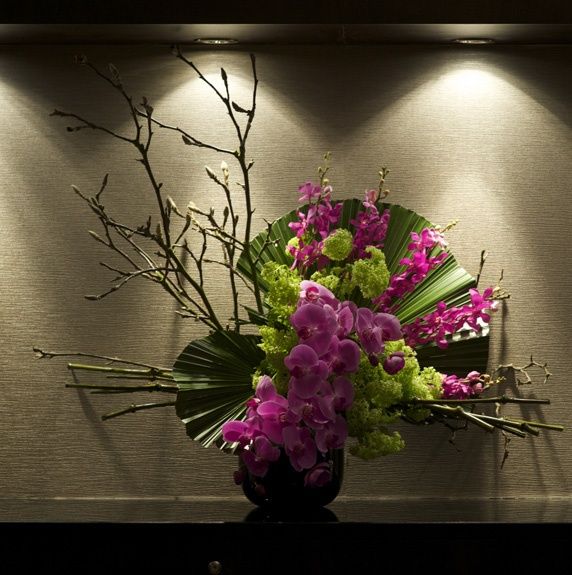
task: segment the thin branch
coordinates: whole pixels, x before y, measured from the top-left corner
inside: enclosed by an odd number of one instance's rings
[[[236,157],[236,153],[235,151],[222,148],[203,142],[192,136],[187,132],[179,127],[166,124],[154,118],[150,118],[152,124],[156,125],[160,128],[177,132],[181,134],[183,141],[186,145],[209,149],[216,152],[229,155]],[[145,113],[139,112],[140,115],[147,117]]]
[[[488,253],[486,250],[482,250],[480,256],[480,262],[478,272],[476,278],[475,285],[475,289],[477,288],[480,280],[485,263],[487,256],[488,258]]]
[[[123,136],[103,126],[98,125],[76,114],[55,109],[49,116],[54,116],[66,118],[72,118],[84,125],[74,127],[68,126],[66,130],[71,132],[75,131],[79,131],[80,129],[89,128],[97,131],[101,131],[115,138],[129,143],[133,143],[134,139]]]
[[[163,280],[163,276],[160,278],[153,278],[152,274],[163,271],[167,271],[168,268],[150,268],[135,271],[133,272],[121,272],[125,277],[118,283],[105,292],[97,295],[86,295],[85,298],[92,301],[96,301],[100,300],[123,287],[128,282],[133,279],[142,275],[148,276],[155,281],[159,282]],[[110,267],[103,263],[104,267]]]
[[[147,392],[178,393],[178,385],[172,385],[156,383],[144,384],[146,385],[132,386],[109,385],[87,384],[66,384],[65,388],[86,389],[105,392],[124,393]]]
[[[112,363],[119,363],[127,365],[137,366],[160,372],[171,372],[170,368],[159,367],[147,363],[137,362],[116,357],[80,352],[64,352],[46,351],[34,346],[33,350],[37,355],[37,359],[51,359],[57,357],[83,357],[103,360]]]
[[[523,380],[516,376],[517,385],[523,385],[532,384],[533,381],[529,373],[530,369],[534,367],[537,367],[543,370],[544,376],[543,384],[546,384],[549,378],[553,374],[549,371],[547,362],[541,363],[534,360],[532,354],[529,363],[523,366],[516,366],[513,364],[506,364],[498,366],[494,373],[498,373],[504,370],[510,370],[523,376],[525,380]]]
[[[141,404],[133,404],[127,408],[104,415],[100,418],[104,421],[124,415],[130,413],[136,413],[134,412],[145,410],[163,407],[171,407],[176,405],[176,401],[168,401],[164,402]]]
[[[484,398],[458,399],[448,399],[430,400],[414,399],[410,401],[410,403],[417,404],[434,404],[436,403],[448,405],[465,405],[494,403],[505,404],[509,403],[532,404],[550,404],[550,399],[526,398],[520,398],[503,395],[501,396]]]

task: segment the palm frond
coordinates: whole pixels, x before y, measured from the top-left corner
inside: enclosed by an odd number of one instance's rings
[[[183,351],[176,361],[173,370],[173,377],[179,388],[176,404],[176,412],[186,426],[187,435],[207,447],[215,444],[222,450],[232,450],[234,446],[223,442],[221,428],[226,421],[243,418],[246,410],[245,402],[253,395],[252,375],[265,354],[258,348],[259,338],[251,335],[244,335],[233,332],[215,332],[209,336],[192,341]]]

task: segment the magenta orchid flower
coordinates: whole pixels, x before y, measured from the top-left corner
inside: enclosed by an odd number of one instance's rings
[[[251,441],[262,434],[262,432],[259,427],[258,422],[255,418],[250,418],[244,421],[236,420],[229,421],[223,424],[222,429],[223,440],[230,443],[238,442],[242,446],[248,445]]]
[[[372,256],[366,250],[367,247],[372,246],[379,249],[383,248],[384,241],[386,236],[390,217],[390,212],[387,208],[381,215],[375,205],[380,197],[380,190],[370,190],[365,192],[365,198],[363,204],[365,210],[360,211],[355,219],[350,221],[356,230],[354,235],[352,255],[354,259],[368,258]]]
[[[365,353],[369,356],[376,356],[383,351],[384,347],[382,336],[382,330],[374,324],[374,313],[368,308],[358,308],[356,315],[356,320],[355,325],[357,334],[361,345]]]
[[[467,399],[480,394],[484,390],[480,373],[476,371],[472,371],[464,378],[460,378],[455,375],[444,376],[442,384],[442,394],[445,399]]]
[[[422,282],[430,271],[442,263],[448,256],[447,252],[443,251],[434,256],[430,255],[433,249],[437,247],[443,248],[447,245],[444,236],[438,230],[431,228],[424,228],[420,235],[412,231],[411,236],[412,242],[407,246],[411,252],[410,257],[404,257],[399,263],[406,268],[400,273],[392,275],[388,287],[383,294],[374,299],[374,304],[382,311],[394,311],[399,305],[399,300],[415,289],[416,285]]]
[[[270,376],[265,375],[260,378],[255,391],[255,397],[247,401],[247,417],[254,417],[259,414],[259,407],[263,404],[269,402],[282,406],[286,409],[288,405],[286,398],[278,394]]]
[[[323,462],[316,465],[306,473],[304,481],[305,487],[315,488],[324,486],[331,482],[332,478],[332,473],[329,463]]]
[[[333,406],[336,411],[344,411],[350,408],[353,402],[355,392],[354,387],[350,380],[347,377],[339,376],[332,381],[331,387],[333,394]]]
[[[358,345],[351,339],[339,339],[333,335],[328,353],[323,358],[330,366],[331,371],[336,374],[352,373],[358,370],[360,358],[360,350]]]
[[[277,393],[276,389],[270,377],[265,375],[261,377],[255,391],[255,397],[247,401],[247,417],[252,421],[256,421],[258,429],[275,443],[280,444],[282,436],[282,428],[284,424],[284,417],[288,408],[288,400],[284,397]]]
[[[316,396],[304,399],[300,398],[294,393],[291,390],[288,395],[289,408],[291,413],[295,416],[295,422],[298,423],[302,421],[309,427],[315,429],[319,429],[335,418],[335,414],[332,403],[328,398],[324,398],[320,396]]]
[[[243,450],[241,453],[242,460],[252,475],[259,477],[264,477],[268,470],[270,463],[278,460],[280,455],[280,450],[276,447],[264,436],[259,436],[254,441],[253,445],[248,449]]]
[[[321,196],[322,192],[322,186],[316,185],[309,181],[308,181],[298,187],[298,192],[300,195],[298,201],[300,203],[309,203],[313,200],[317,199]]]
[[[292,466],[297,471],[301,471],[305,469],[309,469],[315,465],[317,456],[316,445],[308,428],[304,428],[291,425],[284,428],[283,433],[284,448]]]
[[[350,335],[354,327],[354,317],[358,307],[352,302],[346,301],[340,304],[337,310],[338,329],[336,335],[341,339],[345,338]]]
[[[383,365],[383,369],[390,375],[395,375],[404,368],[405,364],[405,358],[404,353],[400,351],[396,351],[391,354],[384,360]]]
[[[347,424],[345,418],[341,415],[337,415],[335,421],[326,425],[320,429],[316,430],[315,437],[316,446],[320,452],[325,453],[330,449],[337,449],[343,447],[347,438],[348,432]]]
[[[298,306],[303,305],[306,303],[314,303],[322,306],[327,304],[335,310],[339,306],[339,302],[331,291],[325,287],[315,282],[308,280],[303,280],[300,284],[300,293]]]
[[[317,392],[321,385],[322,381],[326,379],[329,374],[329,368],[326,362],[320,360],[315,350],[307,345],[303,344],[299,344],[293,348],[288,356],[284,359],[284,363],[290,372],[290,387],[298,397],[305,399],[313,396]]]
[[[299,307],[295,313],[290,316],[290,321],[302,343],[312,348],[320,356],[328,351],[332,338],[336,333],[338,329],[338,322],[336,314],[333,308],[329,305],[321,305],[314,303],[308,303]]]
[[[373,364],[377,366],[377,357],[385,348],[385,341],[391,341],[400,339],[402,335],[400,323],[396,317],[387,313],[374,313],[368,308],[358,308],[356,316],[356,330],[361,346]]]

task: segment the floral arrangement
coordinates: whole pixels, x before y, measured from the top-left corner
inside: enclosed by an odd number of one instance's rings
[[[239,139],[233,150],[200,140],[179,127],[162,123],[145,97],[136,105],[113,64],[106,73],[82,57],[77,61],[93,71],[122,96],[134,125],[132,135],[119,133],[74,113],[56,110],[53,115],[73,120],[72,133],[88,128],[109,135],[135,148],[157,202],[158,216],[138,225],[117,221],[101,201],[108,184],[107,175],[95,196],[73,189],[97,216],[104,232],[89,231],[93,238],[117,254],[126,267],[104,264],[117,275],[111,288],[88,299],[101,300],[136,278],[144,278],[160,286],[180,305],[179,315],[205,324],[210,335],[191,341],[171,369],[105,356],[36,350],[40,357],[78,355],[104,360],[104,364],[69,363],[70,369],[98,371],[127,380],[124,384],[68,384],[100,393],[131,393],[140,391],[176,394],[176,400],[135,405],[107,415],[103,419],[154,407],[174,407],[192,439],[240,454],[241,466],[234,479],[240,483],[250,476],[261,482],[280,459],[299,475],[308,490],[330,484],[332,476],[331,452],[343,448],[351,437],[350,453],[365,460],[402,451],[405,442],[391,424],[401,420],[414,424],[442,423],[454,432],[471,424],[488,431],[499,430],[506,436],[538,435],[540,428],[560,430],[561,426],[501,416],[500,407],[507,403],[550,403],[546,400],[485,394],[503,380],[500,370],[487,374],[489,320],[507,292],[499,285],[481,290],[478,285],[486,254],[482,252],[479,272],[475,278],[460,267],[447,248],[446,233],[452,224],[441,229],[409,209],[385,202],[387,169],[379,171],[379,184],[361,199],[335,200],[329,178],[329,154],[318,173],[319,181],[303,183],[298,190],[300,207],[275,221],[254,237],[250,174],[253,163],[248,157],[246,143],[255,116],[258,82],[255,59],[251,57],[253,78],[252,102],[246,107],[233,100],[226,71],[221,68],[220,87],[207,78],[177,47],[173,53],[205,82],[224,106]],[[190,204],[181,211],[155,175],[149,151],[155,129],[176,132],[187,146],[209,149],[238,163],[245,218],[239,217],[227,162],[223,160],[219,171],[205,168],[226,203],[221,213]],[[227,321],[220,320],[207,292],[209,266],[223,266],[227,271],[234,315]],[[532,361],[516,369],[530,382],[529,369],[539,366],[548,379],[548,366]],[[199,251],[190,250],[186,233],[198,234],[203,243]],[[222,248],[223,260],[207,258],[211,242]],[[247,285],[249,302],[242,304],[237,284]],[[481,403],[497,406],[494,415],[476,411]],[[192,265],[186,267],[182,253],[191,257]],[[154,252],[143,245],[152,243]]]

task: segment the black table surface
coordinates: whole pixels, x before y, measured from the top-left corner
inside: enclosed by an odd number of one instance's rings
[[[360,499],[341,497],[324,509],[312,512],[302,512],[292,509],[274,512],[255,507],[242,497],[222,498],[107,499],[38,499],[0,500],[0,548],[7,573],[24,573],[52,568],[114,573],[121,569],[181,569],[190,574],[315,574],[376,573],[392,569],[428,569],[431,564],[453,573],[481,573],[502,566],[514,571],[552,568],[568,562],[572,517],[572,498],[512,499]]]

